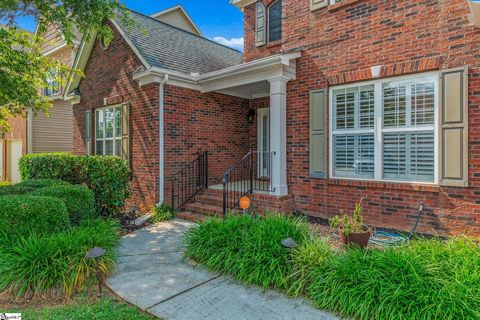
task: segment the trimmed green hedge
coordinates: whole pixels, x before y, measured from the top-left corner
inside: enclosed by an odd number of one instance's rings
[[[79,185],[57,185],[43,188],[30,193],[30,195],[45,197],[52,197],[60,199],[65,203],[72,224],[75,225],[84,220],[93,218],[95,215],[95,201],[93,192],[86,187]]]
[[[39,189],[52,186],[65,185],[70,185],[69,183],[61,180],[47,179],[36,179],[34,180],[27,180],[17,184],[13,185],[8,185],[0,186],[0,196],[11,195],[17,195],[26,194]]]
[[[130,178],[130,170],[126,161],[118,157],[106,156],[78,156],[66,153],[52,153],[48,154],[31,154],[23,156],[20,161],[20,169],[21,175],[23,180],[36,179],[58,179],[69,182],[73,184],[83,184],[93,191],[95,196],[95,204],[97,212],[104,216],[111,216],[117,214],[119,209],[124,206],[125,201],[130,195],[130,190],[129,186]]]
[[[4,240],[6,238],[16,238],[20,236],[28,236],[31,234],[44,235],[66,230],[70,228],[70,222],[66,206],[62,200],[51,197],[40,197],[25,195],[0,196],[0,234]]]

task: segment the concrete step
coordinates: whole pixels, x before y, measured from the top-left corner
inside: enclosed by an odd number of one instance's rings
[[[185,211],[197,214],[203,214],[209,216],[223,216],[223,207],[219,206],[212,205],[200,203],[201,202],[194,202],[186,205],[185,205],[184,209]]]

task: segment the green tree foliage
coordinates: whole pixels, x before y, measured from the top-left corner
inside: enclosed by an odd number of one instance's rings
[[[95,33],[107,42],[111,40],[112,32],[104,23],[106,19],[114,18],[129,22],[128,13],[123,5],[116,0],[33,0],[28,1],[10,0],[0,2],[0,21],[5,21],[7,25],[0,27],[0,132],[9,131],[8,119],[15,116],[25,116],[27,110],[31,109],[34,113],[47,112],[51,105],[50,99],[41,95],[40,88],[46,87],[48,83],[47,79],[53,76],[56,83],[63,85],[75,71],[67,66],[63,66],[51,58],[42,55],[41,45],[44,40],[40,37],[49,25],[55,24],[62,33],[67,44],[71,44],[75,37],[75,29],[85,36]],[[18,28],[18,19],[25,16],[33,16],[39,25],[36,36]],[[52,70],[59,70],[54,75],[50,74]]]

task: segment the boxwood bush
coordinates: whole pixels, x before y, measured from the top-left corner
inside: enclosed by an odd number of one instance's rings
[[[73,184],[82,184],[86,186],[94,192],[96,209],[99,214],[106,216],[111,216],[118,213],[118,209],[124,206],[125,201],[130,195],[130,190],[129,186],[130,178],[130,170],[126,161],[117,157],[107,156],[78,156],[66,153],[51,153],[49,154],[31,154],[23,156],[19,162],[21,175],[23,180],[34,179],[58,179],[69,182]]]
[[[0,196],[0,241],[4,241],[7,238],[16,238],[33,234],[43,235],[70,229],[70,223],[68,213],[65,205],[62,200],[51,197],[40,197],[25,195]]]
[[[56,185],[39,189],[28,194],[32,195],[46,197],[52,197],[60,199],[65,203],[72,225],[78,225],[78,223],[86,219],[90,219],[95,217],[95,204],[93,192],[84,186],[78,185]]]
[[[33,191],[43,188],[52,186],[63,185],[70,185],[69,183],[61,180],[49,179],[37,179],[33,180],[28,180],[21,182],[17,184],[11,185],[0,186],[0,196],[5,195],[17,195],[26,194]]]
[[[0,247],[0,292],[4,290],[18,296],[30,296],[43,293],[58,293],[70,296],[87,285],[93,283],[95,275],[94,260],[85,258],[86,252],[94,247],[101,247],[106,249],[106,254],[99,259],[99,267],[104,275],[108,275],[115,266],[115,248],[120,242],[118,221],[101,220],[90,220],[71,230],[44,236],[34,235],[23,237],[16,241],[8,241]]]

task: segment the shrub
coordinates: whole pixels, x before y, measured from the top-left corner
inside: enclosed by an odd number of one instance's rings
[[[268,215],[264,217],[258,217],[246,216],[228,216],[225,220],[219,219],[210,219],[189,230],[185,236],[186,255],[191,258],[204,264],[211,269],[229,274],[238,279],[250,284],[256,284],[266,288],[271,286],[283,289],[288,288],[288,275],[292,273],[292,266],[290,262],[290,251],[281,245],[281,240],[290,237],[301,244],[308,236],[308,230],[306,225],[299,220],[278,215]]]
[[[175,212],[171,206],[166,204],[161,204],[163,205],[158,205],[153,208],[153,213],[152,222],[156,223],[173,219],[175,216]]]
[[[55,291],[70,296],[94,281],[95,273],[94,260],[85,258],[86,253],[94,247],[103,247],[107,253],[99,259],[99,266],[102,273],[107,276],[115,266],[115,248],[120,242],[118,222],[111,220],[104,220],[98,219],[85,222],[75,229],[43,237],[36,235],[21,238],[18,242],[11,241],[0,248],[0,291],[6,290],[18,296],[23,296]]]
[[[77,156],[66,153],[55,153],[51,154],[31,154],[23,156],[20,161],[20,171],[23,179],[39,179],[43,178],[60,179],[75,184],[83,184],[93,191],[95,196],[95,205],[98,213],[105,216],[111,216],[118,213],[118,209],[124,205],[125,201],[130,195],[129,183],[130,181],[130,171],[127,162],[117,157],[107,156]]]
[[[26,194],[30,192],[41,188],[53,186],[58,185],[70,185],[69,183],[61,180],[47,179],[36,179],[34,180],[27,180],[17,184],[13,185],[0,186],[0,196],[5,195],[17,195]]]
[[[20,236],[27,236],[32,233],[42,235],[69,229],[70,224],[66,207],[62,200],[50,197],[40,197],[25,195],[13,195],[9,196],[4,196],[0,197],[0,233],[2,240],[5,238],[16,238]]]
[[[0,187],[3,187],[11,185],[10,184],[10,182],[6,181],[0,181]]]
[[[93,218],[95,215],[94,196],[93,192],[84,186],[76,185],[58,185],[43,188],[30,193],[32,195],[45,197],[52,197],[60,199],[65,203],[72,225],[77,225],[80,221]]]
[[[307,295],[321,308],[339,312],[354,319],[480,319],[480,248],[472,241],[464,239],[453,239],[444,243],[438,240],[430,240],[414,241],[403,247],[386,249],[385,251],[376,250],[364,251],[352,248],[327,264],[313,270],[310,276],[312,282],[307,290]]]

